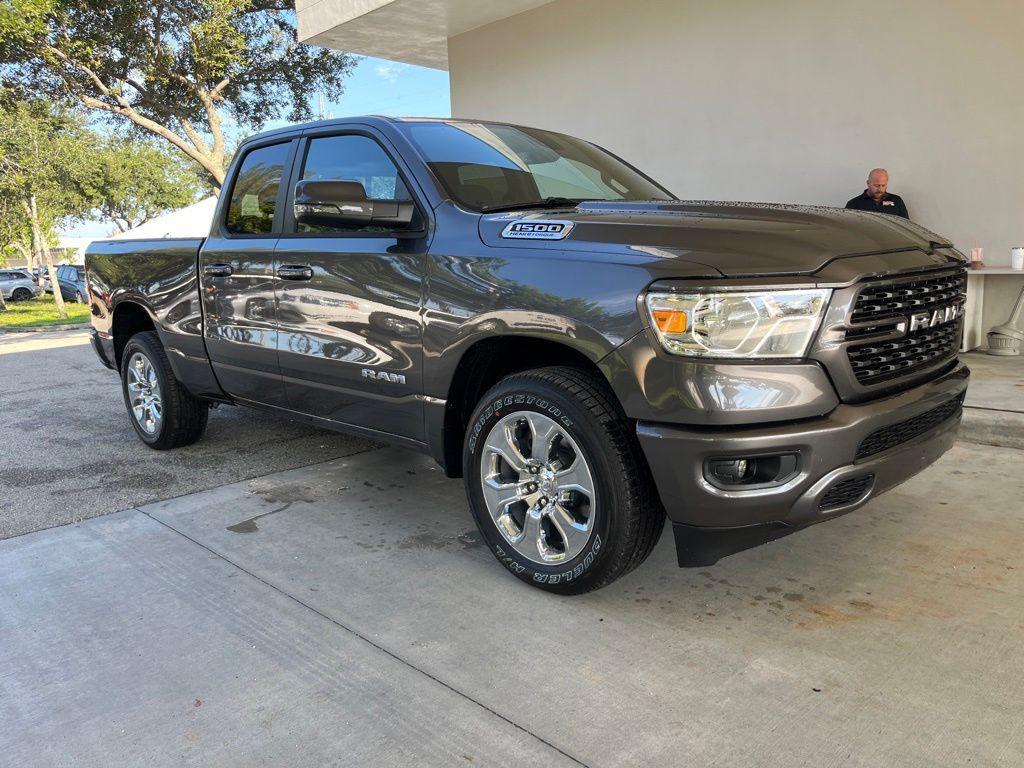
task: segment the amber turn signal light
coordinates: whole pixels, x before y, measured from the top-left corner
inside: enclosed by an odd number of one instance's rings
[[[665,334],[683,334],[687,329],[687,314],[685,311],[669,310],[654,310],[652,313],[654,320],[661,332]]]

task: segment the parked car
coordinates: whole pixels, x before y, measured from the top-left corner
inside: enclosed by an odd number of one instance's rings
[[[5,299],[16,301],[28,300],[41,294],[42,290],[35,282],[29,272],[23,269],[0,269],[0,291]]]
[[[85,303],[88,293],[85,282],[85,266],[61,265],[55,269],[62,297],[66,301],[78,303]],[[44,289],[52,294],[52,288],[48,275],[45,275]]]
[[[965,259],[948,240],[898,217],[821,207],[681,201],[640,171],[593,144],[560,134],[503,124],[444,120],[353,118],[282,129],[248,139],[238,148],[206,239],[93,242],[85,258],[88,281],[104,289],[93,293],[93,346],[104,364],[118,371],[130,421],[145,446],[164,450],[193,443],[203,435],[211,402],[251,405],[426,452],[452,477],[463,476],[471,512],[491,553],[517,578],[566,595],[602,587],[645,561],[670,518],[680,566],[698,566],[858,508],[931,464],[954,444],[970,373],[958,359],[966,286]]]

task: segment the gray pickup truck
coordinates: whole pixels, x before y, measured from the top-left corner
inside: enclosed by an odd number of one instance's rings
[[[105,365],[119,372],[131,423],[144,444],[159,450],[188,445],[202,436],[212,403],[248,405],[429,453],[451,477],[464,477],[471,512],[491,552],[517,577],[554,593],[580,593],[603,586],[642,563],[658,541],[668,515],[681,566],[710,565],[725,556],[853,510],[936,461],[954,442],[970,371],[958,361],[966,283],[964,259],[949,242],[901,218],[828,208],[684,201],[617,157],[590,143],[561,134],[497,123],[368,117],[321,122],[264,133],[242,143],[230,169],[207,239],[95,242],[85,257],[95,350]]]

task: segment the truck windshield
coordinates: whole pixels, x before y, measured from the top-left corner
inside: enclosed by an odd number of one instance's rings
[[[401,126],[422,154],[428,166],[454,201],[466,208],[482,212],[521,208],[563,206],[586,200],[597,201],[671,199],[671,194],[633,168],[593,144],[558,133],[500,124],[432,121],[414,121]]]

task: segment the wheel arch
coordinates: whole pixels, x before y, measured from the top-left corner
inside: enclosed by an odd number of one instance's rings
[[[111,329],[114,345],[115,367],[120,372],[124,347],[130,338],[141,331],[157,331],[157,322],[148,309],[142,304],[135,301],[127,300],[118,303],[114,309]]]
[[[553,366],[567,366],[587,371],[608,385],[608,379],[597,363],[583,352],[567,344],[540,337],[523,335],[491,336],[477,341],[465,349],[454,368],[443,407],[443,413],[428,413],[428,436],[434,437],[434,454],[450,478],[462,477],[462,451],[466,428],[470,415],[485,392],[504,377],[525,370]],[[615,397],[609,384],[609,392]]]

